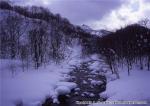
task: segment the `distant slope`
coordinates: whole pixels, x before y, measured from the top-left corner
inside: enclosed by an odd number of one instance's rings
[[[1,18],[0,16],[1,27],[0,32],[1,36],[1,44],[0,46],[1,50],[0,54],[0,58],[4,58],[19,59],[28,60],[36,62],[36,67],[38,67],[45,62],[52,60],[59,62],[61,60],[65,59],[69,54],[70,50],[69,49],[70,47],[75,45],[76,44],[81,45],[83,49],[86,48],[87,50],[87,45],[91,47],[92,47],[96,37],[95,37],[81,29],[80,27],[76,26],[75,26],[68,21],[68,19],[62,17],[58,14],[54,14],[49,11],[49,10],[42,7],[30,6],[32,7],[26,7],[16,6],[3,1],[4,2],[0,2],[0,8]]]
[[[85,25],[81,26],[75,26],[68,21],[68,19],[62,17],[58,14],[52,14],[49,10],[42,7],[30,6],[32,7],[24,7],[12,5],[6,2],[0,2],[0,9],[4,15],[1,15],[1,26],[0,32],[1,36],[1,47],[0,58],[26,58],[32,57],[33,61],[38,61],[37,64],[41,62],[46,62],[50,59],[53,59],[57,61],[65,58],[68,53],[68,47],[78,43],[82,48],[82,53],[84,56],[90,54],[96,53],[101,54],[105,56],[110,60],[115,61],[115,59],[124,61],[124,59],[130,59],[127,61],[136,61],[143,56],[148,57],[148,61],[150,61],[149,57],[150,51],[150,29],[147,28],[138,24],[128,25],[127,27],[119,29],[115,32],[111,32],[104,30],[94,30],[89,27]],[[22,46],[22,39],[26,39],[26,44]],[[24,57],[24,52],[26,53],[27,57]],[[43,60],[47,58],[48,60]]]
[[[95,30],[86,25],[83,24],[81,27],[81,29],[85,30],[84,31],[93,35],[95,35],[99,37],[105,36],[111,33],[113,32],[111,32],[103,29],[99,30]]]

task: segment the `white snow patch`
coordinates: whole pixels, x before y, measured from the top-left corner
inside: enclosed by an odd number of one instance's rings
[[[99,62],[97,61],[93,62],[89,67],[90,69],[96,71],[94,70],[98,70],[102,67],[99,66],[101,66]]]
[[[61,81],[65,80],[66,75],[65,74],[70,71],[67,65],[63,63],[64,64],[56,65],[51,63],[51,64],[45,67],[42,67],[37,70],[30,68],[28,70],[22,71],[21,64],[22,63],[17,60],[1,60],[1,65],[0,69],[1,75],[0,73],[1,88],[0,90],[2,94],[1,95],[1,106],[15,106],[15,103],[19,102],[23,102],[24,105],[33,106],[41,105],[39,104],[43,101],[44,101],[47,96],[53,97],[55,95],[57,96],[55,91],[62,93],[59,91],[63,90],[63,92],[69,92],[69,90],[77,86],[75,85],[77,84],[67,82],[63,82]],[[15,75],[12,75],[11,70],[12,66],[11,68],[9,65],[11,62],[15,68]]]
[[[101,85],[103,82],[102,81],[92,80],[91,79],[91,84],[94,85]]]
[[[77,87],[77,84],[76,84],[72,82],[58,82],[57,84],[57,88],[56,89],[61,87],[65,87],[64,86],[71,90]]]
[[[149,100],[150,102],[150,91],[149,93],[150,85],[146,82],[150,80],[150,72],[149,72],[145,70],[146,71],[141,71],[137,70],[139,71],[132,71],[132,75],[131,76],[127,76],[127,74],[123,73],[121,73],[121,79],[120,79],[113,81],[112,81],[107,84],[107,90],[103,93],[102,94],[110,95],[108,99],[109,100]],[[111,95],[111,94],[115,94],[116,95]]]
[[[87,84],[87,81],[83,80],[83,84]]]
[[[96,95],[92,93],[91,92],[89,96],[92,97],[94,97]]]
[[[54,90],[56,91],[58,95],[62,95],[70,93],[72,91],[66,86],[59,86]]]
[[[124,68],[120,73],[120,79],[114,80],[115,81],[110,81],[107,83],[107,87],[105,92],[101,93],[100,96],[109,98],[106,100],[109,101],[143,101],[150,102],[150,94],[149,89],[150,91],[150,85],[148,81],[150,81],[150,71],[144,70],[140,70],[136,68],[135,67],[132,71],[131,69],[131,74],[129,77],[126,70]],[[90,106],[103,106],[103,105],[97,104],[93,104]],[[149,104],[145,105],[137,105],[140,106],[149,106]],[[127,105],[116,105],[119,106],[125,106]],[[109,105],[104,105],[106,106],[111,106]],[[110,105],[113,106],[117,106],[115,105]],[[133,105],[129,105],[127,106],[132,106]],[[135,106],[134,104],[133,106]]]

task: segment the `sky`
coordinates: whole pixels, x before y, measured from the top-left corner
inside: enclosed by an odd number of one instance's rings
[[[129,24],[135,23],[141,20],[146,18],[150,18],[150,0],[11,0],[18,4],[23,5],[36,5],[45,7],[50,9],[51,12],[61,14],[62,17],[64,17],[68,18],[70,22],[76,25],[80,25],[85,24],[89,26],[94,29],[104,29],[111,30],[118,29],[125,26]]]

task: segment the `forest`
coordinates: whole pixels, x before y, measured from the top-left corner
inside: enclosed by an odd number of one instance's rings
[[[150,29],[146,27],[149,20],[142,20],[140,25],[138,22],[137,24],[129,25],[114,32],[112,32],[106,36],[102,37],[98,37],[86,32],[79,26],[75,26],[69,22],[66,18],[62,18],[60,14],[55,14],[51,13],[48,9],[41,7],[34,6],[30,7],[24,7],[12,5],[7,2],[0,2],[0,9],[8,11],[8,15],[1,21],[1,27],[0,31],[1,37],[0,41],[1,45],[0,57],[3,58],[15,59],[17,58],[21,60],[27,67],[33,60],[34,64],[34,67],[37,68],[46,63],[50,60],[54,60],[57,64],[58,63],[65,58],[67,58],[68,46],[71,46],[75,40],[82,45],[83,56],[86,55],[97,53],[104,56],[107,63],[110,67],[113,74],[117,69],[117,64],[122,65],[124,64],[128,66],[128,75],[131,67],[132,69],[132,64],[139,62],[141,69],[146,66],[149,71],[150,69]],[[18,14],[12,15],[10,11],[16,12]]]
[[[0,62],[1,60],[0,69],[0,105],[5,104],[4,106],[27,106],[77,106],[76,101],[80,102],[85,100],[96,101],[109,101],[116,99],[121,101],[130,99],[137,100],[140,98],[142,100],[149,100],[150,93],[148,93],[150,86],[146,83],[149,79],[150,65],[150,27],[149,29],[150,20],[146,18],[132,24],[130,24],[115,30],[109,31],[105,29],[101,30],[88,29],[84,29],[83,26],[72,24],[68,19],[63,17],[59,14],[55,14],[47,8],[38,6],[20,6],[7,1],[0,1]],[[125,89],[128,85],[129,89]],[[85,24],[84,27],[88,27]]]

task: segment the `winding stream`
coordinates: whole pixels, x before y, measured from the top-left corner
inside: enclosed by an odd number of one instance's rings
[[[89,62],[84,62],[79,65],[81,66],[71,66],[73,67],[72,70],[74,70],[70,72],[69,75],[70,76],[69,79],[65,79],[69,82],[73,82],[77,84],[77,88],[73,89],[72,89],[71,93],[64,95],[60,95],[59,94],[58,99],[60,103],[60,104],[53,103],[51,98],[47,98],[43,104],[41,105],[44,106],[87,106],[87,104],[78,104],[81,103],[83,101],[87,101],[85,102],[92,101],[105,101],[106,99],[99,96],[99,92],[100,93],[104,91],[105,91],[106,87],[106,77],[100,74],[99,71],[101,70],[93,72],[88,66],[89,66]]]

